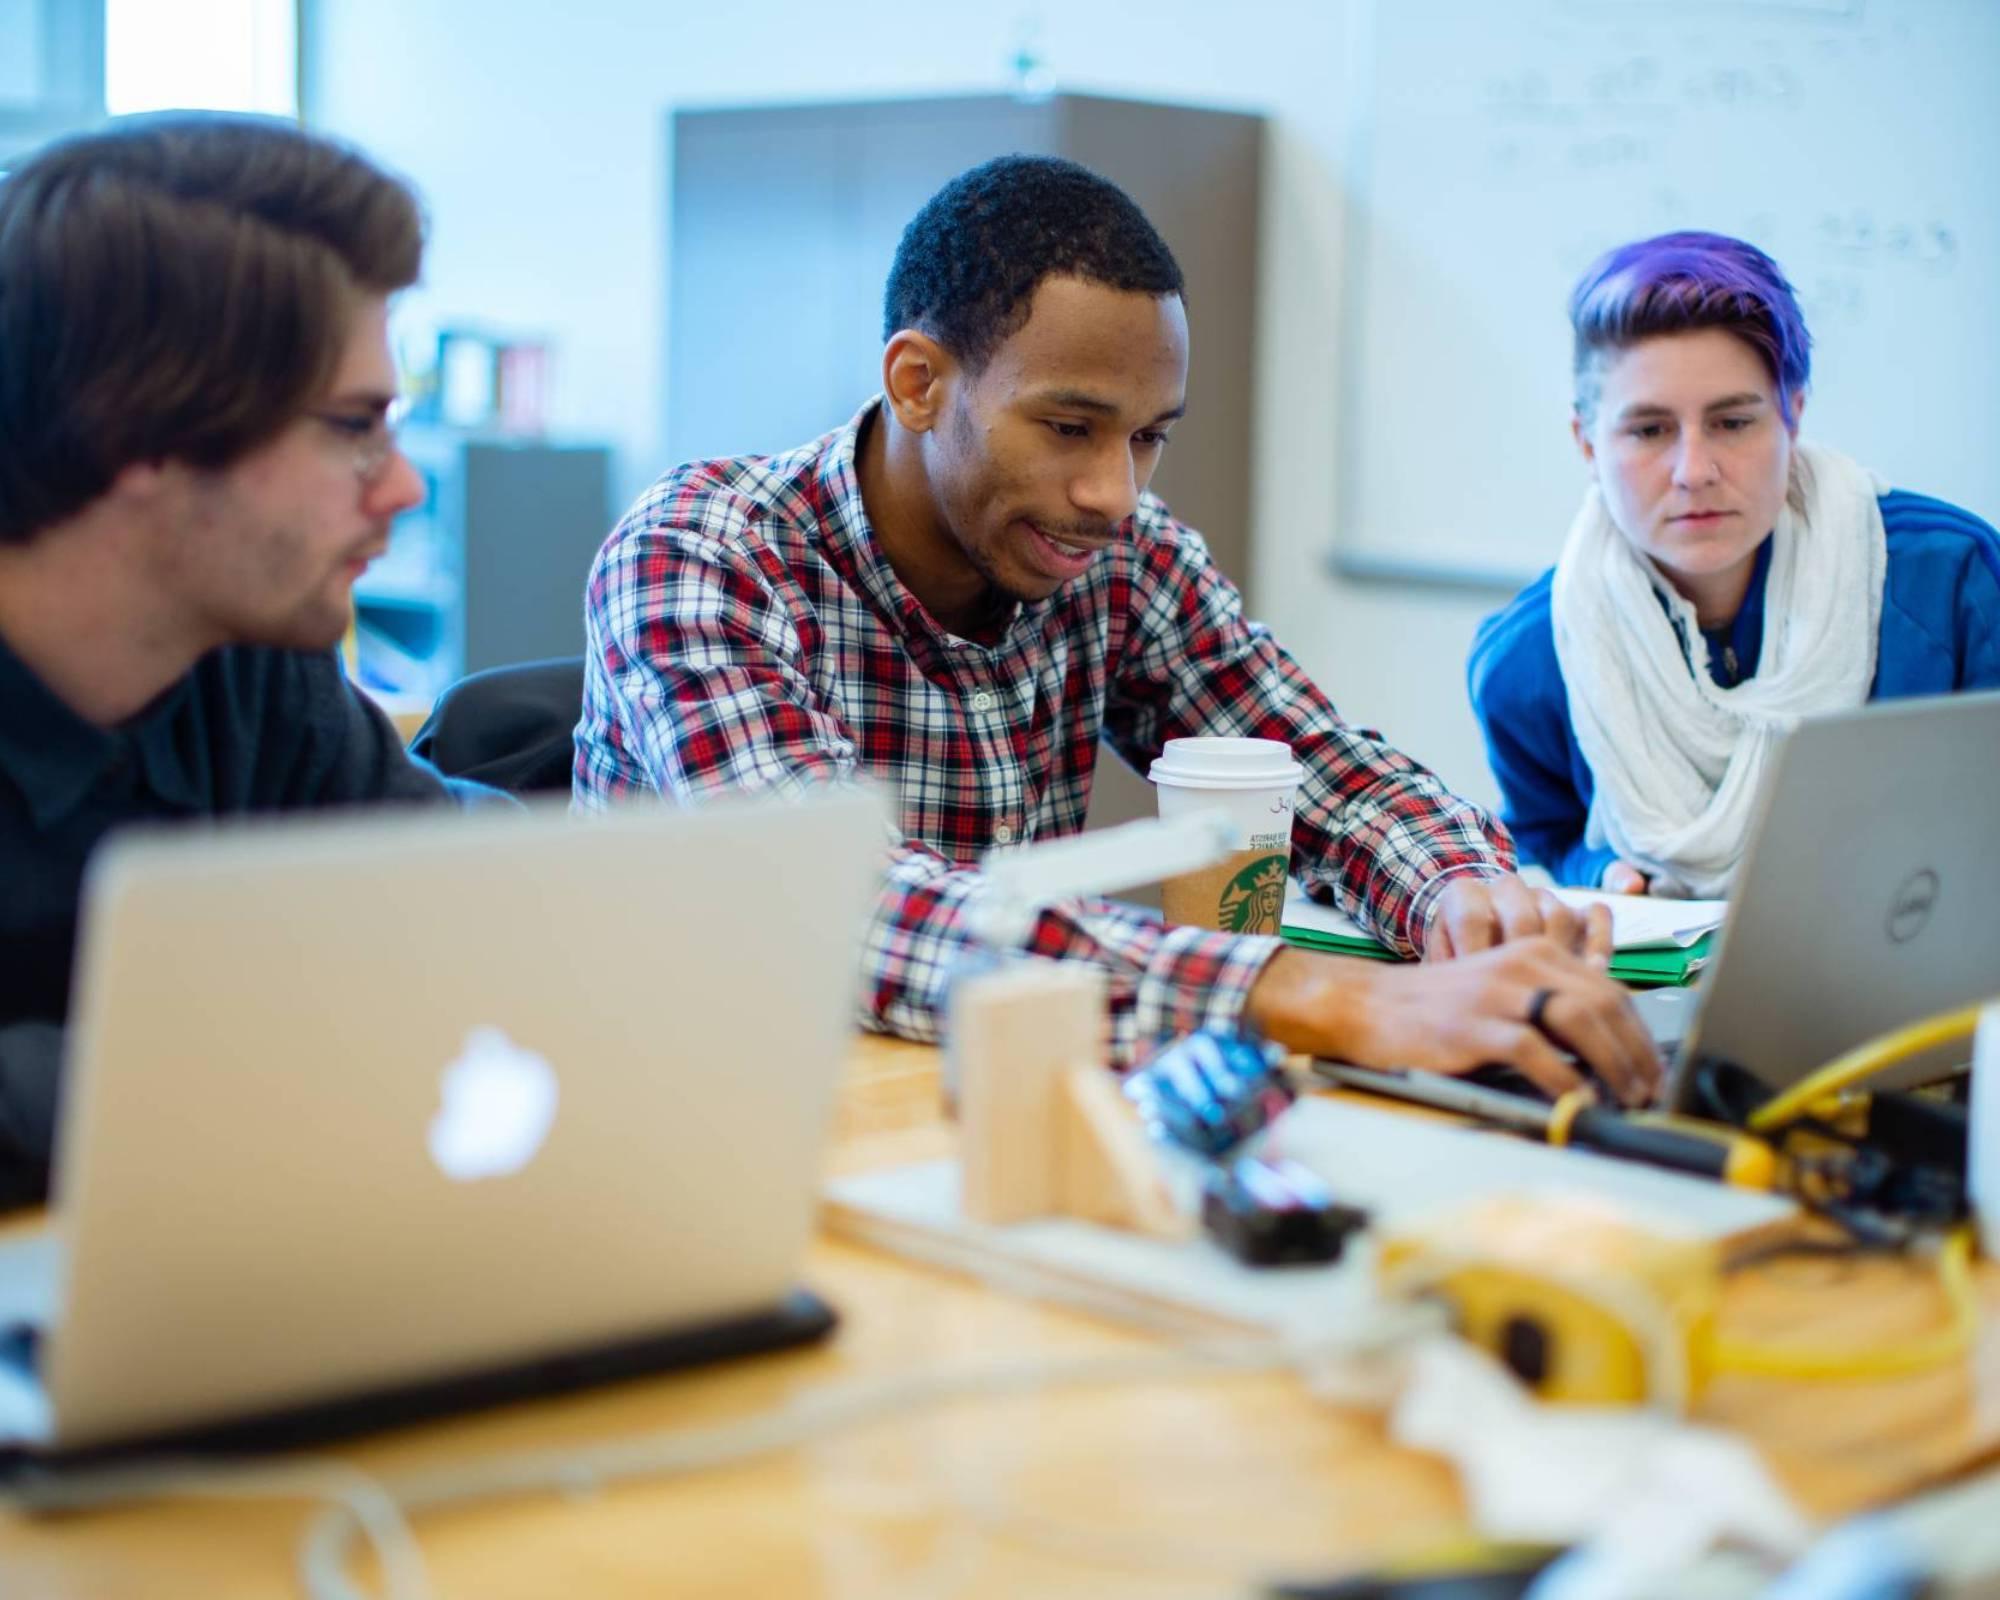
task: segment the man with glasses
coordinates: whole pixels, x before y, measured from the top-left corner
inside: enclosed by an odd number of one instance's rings
[[[349,624],[354,580],[385,549],[391,520],[424,492],[391,431],[397,384],[386,333],[387,297],[418,277],[423,221],[412,193],[352,151],[263,119],[186,116],[136,120],[46,148],[0,180],[0,927],[0,1205],[31,1201],[45,1189],[82,871],[96,843],[121,824],[392,800],[439,801],[449,794],[437,773],[407,757],[389,721],[346,682],[335,648]]]

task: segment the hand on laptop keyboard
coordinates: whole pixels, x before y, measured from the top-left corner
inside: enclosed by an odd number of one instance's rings
[[[1363,1066],[1463,1073],[1490,1063],[1517,1070],[1550,1097],[1584,1086],[1588,1074],[1625,1105],[1641,1105],[1655,1098],[1663,1069],[1657,1052],[1623,988],[1593,964],[1546,937],[1529,937],[1455,959],[1396,966],[1289,948],[1272,957],[1250,994],[1245,1017],[1269,1037],[1291,1049]]]

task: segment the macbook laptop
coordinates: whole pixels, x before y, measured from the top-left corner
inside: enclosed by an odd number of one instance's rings
[[[0,1246],[0,1437],[13,1464],[91,1460],[129,1448],[282,1446],[449,1409],[815,1337],[832,1325],[828,1308],[797,1290],[837,1080],[849,1051],[858,941],[888,833],[877,797],[842,791],[797,806],[736,802],[688,812],[650,804],[604,815],[416,813],[263,821],[112,841],[89,874],[49,1228]]]
[[[1663,1099],[1675,1109],[1691,1109],[1696,1065],[1705,1058],[1734,1061],[1775,1091],[1792,1084],[1847,1050],[1909,1022],[2000,994],[2000,692],[1882,702],[1801,723],[1780,743],[1765,783],[1714,957],[1695,989],[1656,989],[1634,997],[1643,1019],[1671,1063]],[[1888,1086],[1923,1080],[1962,1063],[1970,1049],[1962,1044],[1919,1056],[1878,1081]],[[1425,1100],[1423,1074],[1348,1080],[1340,1064],[1325,1063],[1325,1075],[1358,1087]],[[1504,1087],[1527,1086],[1506,1073]]]

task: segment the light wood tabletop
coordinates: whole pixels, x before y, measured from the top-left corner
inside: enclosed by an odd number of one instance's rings
[[[1247,1593],[1271,1575],[1328,1575],[1459,1532],[1463,1502],[1444,1464],[1390,1445],[1377,1415],[1334,1406],[1291,1375],[1181,1376],[958,1402],[835,1433],[786,1452],[698,1475],[503,1501],[419,1517],[416,1527],[435,1594],[499,1600],[559,1595],[1014,1596],[1209,1596]],[[826,1345],[405,1430],[341,1446],[339,1459],[384,1476],[512,1451],[577,1448],[661,1430],[725,1426],[833,1384],[901,1378],[946,1367],[1147,1356],[1158,1342],[1066,1309],[1037,1304],[829,1238],[812,1247],[805,1278],[842,1311],[841,1329]],[[1960,1369],[1893,1383],[1796,1385],[1741,1378],[1717,1383],[1699,1414],[1749,1436],[1804,1508],[1828,1518],[1908,1492],[1972,1466],[2000,1439],[2000,1399]],[[307,1506],[233,1501],[149,1505],[43,1520],[0,1511],[0,1594],[46,1600],[274,1596],[298,1593],[295,1562]],[[1928,1330],[1943,1316],[1934,1282],[1921,1266],[1880,1260],[1778,1260],[1731,1279],[1722,1315],[1731,1334],[1873,1341]],[[935,1051],[870,1038],[858,1044],[840,1105],[831,1166],[842,1173],[939,1155],[952,1144],[939,1110]],[[1980,1293],[1989,1311],[2000,1302],[2000,1275],[1982,1269]]]

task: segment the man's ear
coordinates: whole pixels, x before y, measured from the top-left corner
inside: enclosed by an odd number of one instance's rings
[[[1595,451],[1585,421],[1580,412],[1573,409],[1571,419],[1572,436],[1586,464],[1594,466]]]
[[[896,331],[885,347],[882,372],[884,398],[901,426],[914,433],[929,432],[943,416],[950,389],[959,372],[955,361],[937,340],[915,329]]]

